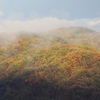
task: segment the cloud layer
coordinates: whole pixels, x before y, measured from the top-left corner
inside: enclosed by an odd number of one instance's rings
[[[55,29],[62,27],[78,26],[90,28],[94,30],[96,30],[100,32],[100,18],[90,19],[83,19],[69,20],[62,18],[63,19],[59,18],[50,16],[48,17],[40,17],[42,18],[38,17],[36,19],[36,17],[32,19],[33,18],[24,19],[22,14],[21,13],[17,15],[17,17],[15,13],[12,17],[9,17],[5,19],[0,20],[0,45],[8,44],[9,43],[16,39],[18,35],[20,35],[21,32],[30,33],[34,33],[34,32],[38,34],[39,32],[39,35],[41,31],[42,32],[41,34],[42,36],[43,32],[50,30]],[[18,16],[20,15],[21,17]]]
[[[30,33],[37,32],[41,32],[50,30],[62,27],[78,26],[80,26],[90,28],[95,30],[100,31],[100,18],[90,19],[82,19],[68,20],[65,18],[66,19],[62,18],[54,17],[50,16],[46,17],[38,17],[36,18],[35,16],[35,19],[33,14],[33,19],[31,18],[26,19],[24,18],[22,13],[11,13],[8,17],[8,18],[0,20],[0,31],[1,35],[3,33],[15,34],[14,33],[18,34],[16,33],[20,32],[32,32]],[[0,12],[0,16],[2,16],[4,14],[1,10]]]

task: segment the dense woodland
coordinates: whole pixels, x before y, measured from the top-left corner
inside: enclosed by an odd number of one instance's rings
[[[16,38],[12,39],[12,41],[9,40],[10,37],[5,35],[6,36],[0,38],[0,92],[0,100],[100,100],[100,33],[93,30],[81,27],[71,27],[69,28],[60,28],[55,30],[47,31],[49,32],[33,33],[20,33],[20,35],[17,35]]]

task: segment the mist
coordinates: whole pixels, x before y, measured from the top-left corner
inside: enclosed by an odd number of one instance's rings
[[[4,33],[3,32],[7,34],[10,33],[8,34],[14,33],[12,34],[17,34],[21,32],[31,32],[29,33],[37,32],[37,33],[46,31],[62,27],[78,26],[90,28],[97,31],[100,31],[100,27],[99,29],[100,24],[100,20],[99,18],[95,19],[78,19],[72,20],[62,19],[58,19],[60,18],[50,16],[50,17],[37,18],[33,19],[19,20],[21,19],[6,19],[0,20],[0,34]]]
[[[40,17],[38,16],[34,18],[35,15],[34,14],[33,18],[29,18],[25,19],[21,13],[17,14],[12,15],[14,14],[12,12],[12,14],[7,17],[8,18],[2,19],[1,17],[0,22],[0,44],[7,44],[13,41],[19,36],[21,35],[19,34],[34,34],[39,35],[41,36],[46,34],[47,33],[51,34],[48,31],[59,28],[64,27],[69,27],[74,26],[81,27],[79,26],[84,27],[85,27],[98,31],[100,31],[100,18],[90,19],[81,19],[69,20],[66,18],[61,18],[50,16],[44,17]],[[0,16],[2,16],[5,14],[2,12],[0,12]]]

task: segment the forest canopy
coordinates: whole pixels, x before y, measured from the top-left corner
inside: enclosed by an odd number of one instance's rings
[[[61,28],[42,33],[37,33],[39,34],[33,33],[23,33],[19,35],[15,38],[10,41],[6,35],[0,39],[0,90],[0,100],[99,100],[100,96],[100,33],[90,29],[81,27],[71,27],[67,28]]]

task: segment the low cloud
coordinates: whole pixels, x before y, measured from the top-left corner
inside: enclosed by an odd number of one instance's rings
[[[6,19],[0,20],[0,45],[8,44],[9,43],[16,39],[18,35],[22,32],[23,34],[23,32],[28,33],[34,33],[34,32],[38,34],[39,32],[39,35],[41,31],[42,32],[41,34],[46,31],[59,28],[62,27],[78,26],[90,28],[97,31],[100,31],[100,18],[92,19],[80,19],[72,20],[62,19],[55,17],[50,16],[50,17],[35,18],[31,19],[21,19],[18,17],[14,18],[16,17],[10,17]],[[21,16],[22,14],[20,13],[19,15]],[[15,16],[14,14],[13,16]]]
[[[37,18],[33,19],[27,19],[23,20],[15,19],[8,19],[8,18],[4,20],[1,20],[0,23],[0,33],[10,33],[10,34],[21,32],[32,32],[30,33],[37,32],[42,32],[58,28],[63,27],[78,26],[80,26],[90,28],[95,30],[100,31],[100,18],[94,19],[79,19],[73,20],[61,19],[54,17],[50,16],[50,17]]]

